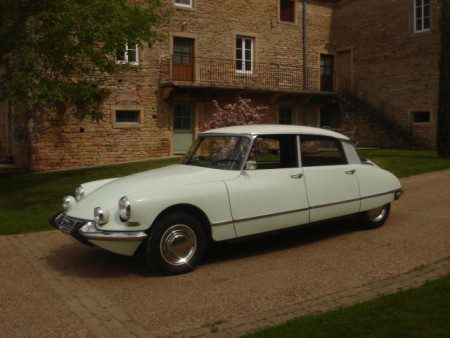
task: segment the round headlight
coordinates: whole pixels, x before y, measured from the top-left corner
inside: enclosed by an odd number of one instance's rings
[[[109,220],[109,212],[100,207],[96,207],[94,210],[94,219],[95,223],[99,225],[103,225],[107,223]]]
[[[76,202],[75,203],[75,198],[71,196],[67,196],[63,198],[62,208],[63,206],[64,211],[68,211],[68,210],[72,209],[72,208]]]
[[[85,197],[83,196],[85,195],[84,190],[82,186],[78,186],[80,187],[76,188],[75,195],[76,201],[80,201],[80,200]]]
[[[125,222],[129,220],[131,215],[131,207],[129,199],[125,196],[120,199],[118,204],[120,220],[123,222]]]

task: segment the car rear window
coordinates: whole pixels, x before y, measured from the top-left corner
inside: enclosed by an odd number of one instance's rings
[[[326,166],[348,164],[340,142],[336,139],[312,135],[304,135],[300,137],[301,143],[301,149],[302,165],[303,167]]]

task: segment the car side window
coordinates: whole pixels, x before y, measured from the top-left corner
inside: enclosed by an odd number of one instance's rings
[[[254,142],[247,161],[255,161],[257,165],[256,170],[266,169],[274,169],[298,167],[297,144],[296,135],[263,135],[257,137]]]
[[[341,143],[334,138],[310,135],[302,135],[300,138],[301,148],[302,166],[306,167],[323,166],[340,165],[348,164]]]

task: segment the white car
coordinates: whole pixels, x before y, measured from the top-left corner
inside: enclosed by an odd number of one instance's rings
[[[208,244],[312,223],[352,214],[358,215],[361,226],[370,229],[382,226],[390,214],[390,202],[400,197],[402,191],[400,182],[394,175],[359,157],[352,143],[346,136],[329,130],[299,126],[263,125],[251,125],[216,129],[201,133],[181,163],[128,176],[85,183],[76,190],[76,197],[66,196],[63,202],[64,212],[53,216],[50,224],[85,244],[97,246],[115,253],[132,256],[141,245],[150,266],[165,274],[183,273],[194,269],[204,255]]]

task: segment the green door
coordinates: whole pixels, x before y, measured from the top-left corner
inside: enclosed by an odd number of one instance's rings
[[[173,126],[173,154],[182,154],[186,152],[191,146],[193,142],[194,136],[194,110],[192,104],[179,103],[174,105]]]

